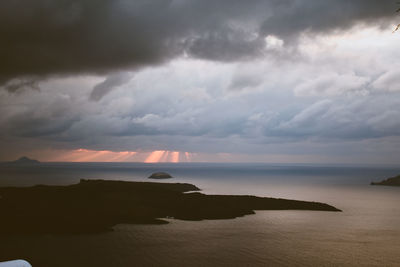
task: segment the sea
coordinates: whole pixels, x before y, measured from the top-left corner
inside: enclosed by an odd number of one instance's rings
[[[76,183],[81,179],[99,179],[159,182],[146,178],[153,172],[162,171],[170,173],[174,178],[161,182],[178,183],[191,183],[199,187],[205,194],[227,194],[250,195],[323,202],[339,208],[343,212],[305,211],[286,210],[282,211],[258,211],[254,214],[234,219],[220,220],[187,221],[168,219],[169,225],[116,225],[112,231],[98,234],[68,235],[0,235],[0,261],[15,259],[27,259],[34,267],[73,266],[227,266],[400,266],[400,187],[372,186],[370,181],[377,181],[400,174],[400,166],[368,166],[297,164],[274,164],[168,163],[149,164],[141,163],[42,163],[37,165],[25,166],[0,164],[0,186],[27,186],[39,184],[64,185]]]

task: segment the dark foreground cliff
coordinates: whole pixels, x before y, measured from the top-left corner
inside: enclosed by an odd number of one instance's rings
[[[392,177],[382,181],[378,182],[371,182],[371,185],[377,185],[394,186],[400,186],[400,175],[394,177]]]
[[[206,195],[198,192],[190,193],[185,192],[200,190],[192,184],[133,182],[98,180],[82,180],[77,184],[66,186],[46,186],[42,185],[18,188],[14,187],[0,188],[0,233],[82,233],[99,232],[111,230],[114,225],[123,223],[134,224],[157,224],[168,223],[161,218],[173,218],[185,220],[228,219],[255,213],[254,210],[300,210],[341,211],[334,207],[323,203],[258,197],[252,196]]]

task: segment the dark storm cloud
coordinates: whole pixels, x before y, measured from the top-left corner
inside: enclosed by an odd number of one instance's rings
[[[337,29],[347,28],[359,22],[381,24],[385,18],[393,17],[395,6],[394,1],[371,0],[325,0],[272,0],[268,1],[216,0],[211,1],[177,0],[138,0],[134,1],[120,0],[61,0],[57,1],[43,0],[0,1],[0,85],[24,77],[45,77],[53,75],[63,75],[96,73],[103,74],[125,69],[133,69],[149,65],[159,64],[184,54],[194,57],[222,61],[243,60],[264,55],[264,38],[269,34],[273,34],[284,40],[294,39],[304,31],[322,33]],[[92,98],[101,98],[100,89],[93,93]],[[8,91],[16,91],[19,86],[7,86]]]

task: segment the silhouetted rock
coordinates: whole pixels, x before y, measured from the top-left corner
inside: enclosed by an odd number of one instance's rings
[[[39,185],[31,187],[6,187],[0,188],[0,233],[82,233],[99,232],[111,230],[114,225],[122,223],[137,224],[160,224],[169,223],[161,218],[173,218],[185,220],[228,219],[255,213],[254,210],[302,210],[341,211],[334,207],[323,203],[247,196],[213,195],[206,195],[198,192],[190,193],[185,192],[201,190],[194,185],[178,183],[160,183],[93,180],[82,180],[77,184],[66,186],[55,186]]]
[[[171,175],[165,172],[157,172],[152,174],[147,178],[154,179],[165,179],[174,178]]]
[[[27,157],[23,156],[16,160],[9,163],[23,165],[25,165],[37,164],[41,163],[37,160],[31,159]]]
[[[377,185],[394,186],[400,186],[400,175],[393,177],[387,179],[380,182],[371,182],[371,185]]]

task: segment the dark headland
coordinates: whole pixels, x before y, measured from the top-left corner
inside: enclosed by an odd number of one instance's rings
[[[160,224],[169,223],[161,218],[172,218],[184,220],[223,219],[234,218],[250,214],[254,214],[254,210],[306,210],[329,211],[341,211],[338,209],[325,203],[247,196],[221,195],[206,195],[198,192],[184,193],[191,191],[200,191],[195,185],[180,183],[164,183],[134,182],[99,180],[81,180],[80,183],[67,186],[53,186],[39,185],[31,187],[6,187],[0,188],[0,233],[7,234],[15,233],[19,234],[30,233],[85,233],[109,231],[117,224]]]
[[[173,178],[169,173],[163,172],[157,172],[152,174],[147,178],[154,179],[166,179]]]
[[[377,185],[394,186],[400,186],[400,175],[397,176],[393,177],[392,177],[379,182],[371,182],[371,185]]]

